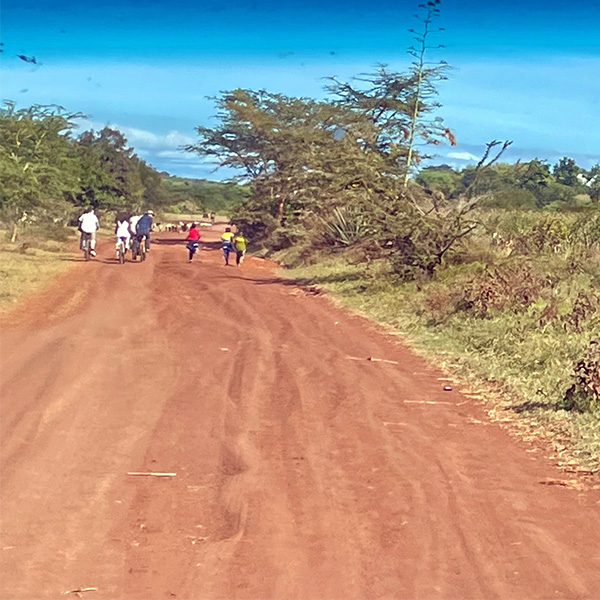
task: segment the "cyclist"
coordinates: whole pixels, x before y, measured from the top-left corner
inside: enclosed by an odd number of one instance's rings
[[[234,235],[230,227],[226,227],[225,231],[221,236],[221,245],[226,266],[230,265],[229,264],[229,256],[233,249],[233,241]]]
[[[191,223],[190,229],[186,238],[187,242],[186,246],[188,250],[189,254],[189,261],[191,264],[195,252],[199,249],[199,245],[200,235],[196,223]]]
[[[147,210],[136,223],[136,234],[138,243],[141,243],[142,239],[145,238],[145,248],[146,252],[150,252],[150,232],[152,228],[154,212],[151,210]]]
[[[133,215],[129,220],[130,226],[130,230],[131,236],[135,236],[136,234],[136,230],[137,222],[141,219],[142,215]]]
[[[247,241],[245,237],[240,233],[242,232],[237,232],[233,239],[233,243],[236,254],[236,265],[239,267],[243,262],[246,251]]]
[[[126,215],[121,214],[117,216],[116,223],[115,231],[116,237],[116,254],[117,260],[119,257],[119,245],[122,241],[124,244],[125,252],[129,249],[130,245],[131,236],[130,231],[130,223]]]
[[[80,249],[83,250],[83,242],[84,238],[89,239],[90,247],[90,256],[96,256],[95,245],[96,247],[96,232],[99,227],[99,221],[94,211],[94,207],[90,207],[88,211],[83,214],[79,217],[79,224],[78,228],[81,233],[80,240]]]

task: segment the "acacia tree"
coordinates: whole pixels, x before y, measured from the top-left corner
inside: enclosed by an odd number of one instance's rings
[[[553,166],[553,173],[555,178],[558,183],[571,187],[581,185],[576,176],[583,172],[573,159],[567,157],[563,157]]]
[[[24,109],[17,110],[14,103],[8,101],[0,111],[0,217],[11,226],[11,241],[15,241],[20,223],[45,219],[65,219],[71,207],[70,200],[76,194],[78,186],[78,164],[73,140],[69,135],[75,127],[77,119],[84,116],[79,113],[68,113],[60,106],[34,106]]]
[[[218,158],[219,165],[237,168],[240,173],[237,180],[250,181],[251,195],[236,216],[238,221],[252,231],[254,236],[268,236],[277,230],[280,237],[292,239],[322,225],[322,219],[337,207],[348,203],[373,182],[373,177],[381,179],[381,168],[366,168],[369,161],[378,160],[378,155],[365,149],[361,140],[373,137],[373,125],[365,117],[338,104],[304,98],[296,98],[261,91],[237,90],[223,94],[218,102],[220,125],[213,129],[198,126],[199,144],[187,146],[186,150]],[[352,129],[354,135],[339,139],[337,131]]]
[[[87,131],[81,134],[78,141],[87,167],[82,178],[80,197],[86,199],[92,205],[98,208],[104,208],[114,210],[140,210],[143,200],[144,187],[140,172],[140,162],[133,149],[127,146],[127,138],[118,130],[106,127],[99,132]]]

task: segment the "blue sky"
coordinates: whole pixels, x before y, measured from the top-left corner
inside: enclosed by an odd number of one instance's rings
[[[186,176],[221,178],[227,174],[212,172],[213,166],[192,155],[181,153],[178,146],[195,140],[194,126],[214,124],[214,104],[205,98],[236,87],[262,88],[291,95],[322,97],[323,77],[351,78],[382,62],[401,72],[410,64],[406,52],[418,2],[380,0],[335,2],[309,0],[290,2],[267,0],[193,1],[129,0],[92,3],[60,0],[3,0],[1,19],[1,98],[17,101],[20,106],[55,103],[91,115],[84,127],[100,128],[107,124],[121,129],[141,156],[159,169]],[[439,86],[440,115],[457,136],[458,146],[437,148],[437,161],[460,167],[479,156],[487,140],[513,139],[507,160],[542,158],[553,163],[566,154],[588,169],[600,159],[600,3],[584,0],[565,2],[535,0],[483,2],[468,0],[442,0],[439,41],[447,47],[431,54],[431,58],[447,60],[453,67],[449,80]],[[42,64],[30,65],[17,58],[18,54],[35,57]]]

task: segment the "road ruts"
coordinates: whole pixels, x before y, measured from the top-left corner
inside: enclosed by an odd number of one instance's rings
[[[199,598],[597,598],[600,590],[600,492],[540,485],[539,481],[563,477],[545,459],[488,421],[483,410],[456,391],[443,392],[437,373],[376,326],[282,280],[264,261],[249,258],[241,269],[221,266],[218,250],[204,250],[188,265],[185,248],[166,235],[143,264],[114,265],[107,248],[100,263],[78,264],[40,299],[33,299],[2,325],[1,435],[2,598],[56,598],[66,591],[95,586],[94,599]],[[129,471],[175,472],[176,477],[131,477]],[[351,360],[367,356],[384,357],[399,364]],[[217,240],[218,231],[203,236]]]

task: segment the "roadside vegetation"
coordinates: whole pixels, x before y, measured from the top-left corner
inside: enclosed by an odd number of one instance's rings
[[[235,89],[217,97],[218,123],[214,128],[197,127],[198,142],[186,148],[239,171],[239,180],[249,186],[249,195],[233,212],[233,219],[257,249],[282,261],[298,281],[326,288],[347,305],[394,327],[430,355],[443,357],[445,366],[461,377],[475,379],[504,421],[519,416],[530,435],[547,435],[556,443],[561,460],[595,472],[600,466],[600,164],[586,171],[566,156],[553,166],[539,159],[509,165],[501,160],[512,142],[493,140],[483,144],[479,163],[458,171],[447,165],[427,166],[430,150],[441,144],[457,144],[454,134],[437,114],[436,83],[448,75],[448,64],[426,60],[426,54],[440,47],[435,38],[441,30],[435,27],[440,1],[419,4],[418,25],[409,54],[413,59],[406,72],[396,72],[383,65],[350,81],[329,80],[325,100],[284,96],[263,90]]]
[[[112,235],[115,213],[135,213],[152,208],[157,214],[157,221],[165,217],[167,209],[176,213],[174,221],[186,217],[185,208],[196,214],[214,210],[223,212],[231,204],[244,197],[244,190],[235,184],[176,178],[157,171],[138,157],[120,131],[106,127],[100,131],[87,131],[77,136],[73,133],[82,114],[68,112],[60,106],[33,106],[19,109],[13,102],[6,102],[0,110],[0,280],[2,287],[0,294],[0,310],[7,310],[21,297],[33,291],[73,263],[69,260],[77,249],[75,225],[79,216],[91,205],[95,208],[105,235]]]
[[[48,281],[68,269],[73,263],[69,261],[73,256],[72,248],[76,246],[75,236],[69,241],[27,237],[16,244],[5,241],[0,241],[0,314],[5,313],[13,308],[20,299],[41,289]]]
[[[547,437],[554,444],[559,462],[572,469],[596,472],[600,467],[600,215],[493,210],[480,212],[482,227],[430,276],[409,280],[399,277],[384,258],[365,262],[360,248],[351,248],[316,256],[307,264],[301,264],[295,248],[277,252],[274,257],[291,266],[285,274],[301,283],[327,290],[344,305],[399,331],[412,346],[462,381],[486,404],[495,420],[509,421],[528,437]]]

